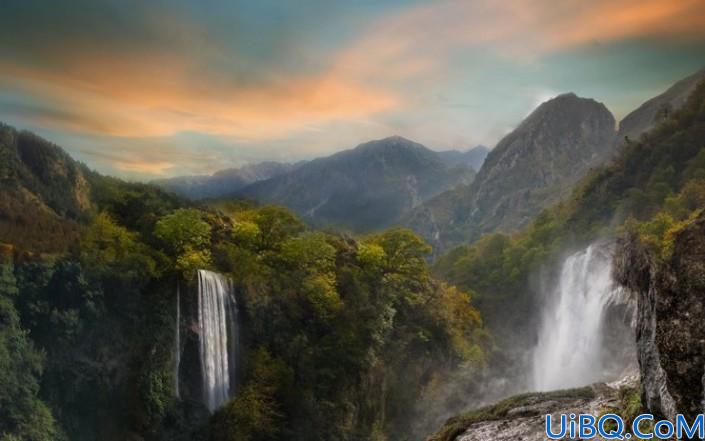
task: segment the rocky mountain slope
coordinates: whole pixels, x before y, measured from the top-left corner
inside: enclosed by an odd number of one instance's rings
[[[231,194],[253,183],[271,178],[289,172],[296,167],[292,164],[267,161],[219,171],[211,175],[183,176],[152,181],[152,183],[166,190],[190,199],[217,198]]]
[[[472,185],[442,194],[415,210],[408,225],[442,248],[462,240],[474,240],[487,231],[512,231],[528,223],[539,211],[560,199],[587,170],[605,161],[613,152],[615,129],[615,119],[603,104],[571,94],[564,94],[542,104],[512,132],[500,141],[489,154]]]
[[[89,186],[85,176],[85,168],[73,160],[60,148],[28,132],[20,132],[8,126],[0,124],[0,242],[11,243],[18,247],[40,251],[52,251],[65,247],[74,237],[78,220],[90,209]]]
[[[705,78],[705,69],[696,73],[677,82],[663,93],[647,101],[620,121],[618,139],[621,142],[627,138],[631,140],[637,140],[643,134],[668,117],[670,113],[682,107],[686,100],[695,89],[698,83]]]
[[[449,167],[437,154],[422,145],[400,137],[392,137],[362,144],[355,148],[309,162],[288,173],[249,186],[236,193],[237,196],[252,199],[263,203],[284,205],[292,209],[306,220],[316,225],[330,225],[341,226],[358,232],[383,228],[398,222],[408,211],[434,196],[459,184],[471,182],[475,174],[470,168],[462,166]]]

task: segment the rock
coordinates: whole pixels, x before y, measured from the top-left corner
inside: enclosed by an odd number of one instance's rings
[[[691,418],[703,411],[705,363],[705,212],[695,220],[676,234],[674,242],[672,255],[664,261],[656,258],[633,237],[622,242],[615,263],[615,276],[619,283],[631,290],[637,297],[638,306],[637,319],[637,349],[642,379],[642,402],[652,413],[672,419],[677,412]]]
[[[509,398],[494,405],[472,411],[449,420],[438,432],[427,439],[427,441],[534,441],[542,441],[546,439],[545,430],[545,415],[549,413],[557,419],[560,414],[587,413],[598,416],[605,410],[620,407],[620,389],[625,388],[635,388],[638,381],[637,375],[631,375],[613,383],[599,383],[583,388],[541,393],[530,393]]]

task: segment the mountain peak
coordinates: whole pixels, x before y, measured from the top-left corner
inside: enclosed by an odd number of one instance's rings
[[[408,148],[409,147],[415,148],[419,148],[428,149],[421,144],[398,135],[394,135],[385,138],[369,141],[359,145],[354,149],[362,149],[360,150],[375,148],[400,147]]]

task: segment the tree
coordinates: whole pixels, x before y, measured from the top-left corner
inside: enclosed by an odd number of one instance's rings
[[[156,224],[154,233],[157,238],[162,241],[167,251],[174,259],[174,268],[184,274],[189,279],[194,277],[196,269],[207,267],[211,261],[210,245],[211,235],[211,226],[203,220],[200,211],[193,209],[179,209],[161,218]]]
[[[21,329],[19,316],[11,299],[17,294],[17,289],[10,265],[1,265],[0,270],[0,329],[0,429],[1,439],[10,439],[33,441],[53,441],[63,439],[48,408],[38,397],[39,389],[39,380],[42,374],[43,356],[34,346],[25,331]]]

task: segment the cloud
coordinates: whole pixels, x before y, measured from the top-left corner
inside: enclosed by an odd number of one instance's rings
[[[701,0],[599,0],[587,2],[580,0],[508,0],[502,1],[476,0],[472,1],[452,1],[428,3],[393,16],[380,19],[362,33],[363,37],[339,56],[340,67],[365,78],[400,80],[446,68],[458,52],[470,48],[492,51],[514,59],[519,58],[532,59],[541,55],[599,42],[642,38],[705,39],[705,3]]]
[[[551,56],[630,40],[668,42],[705,41],[705,3],[701,0],[507,0],[437,1],[392,8],[376,7],[373,19],[350,18],[352,5],[342,13],[334,8],[318,14],[311,5],[289,6],[285,14],[275,15],[267,7],[227,4],[193,9],[178,3],[166,8],[128,0],[77,1],[78,7],[51,7],[38,0],[10,1],[6,16],[0,16],[0,117],[58,133],[83,149],[82,154],[129,174],[171,174],[196,168],[195,162],[210,170],[224,161],[238,162],[234,155],[253,160],[277,157],[297,158],[326,153],[375,137],[399,133],[436,146],[494,142],[500,129],[516,123],[537,100],[575,86],[566,68],[558,85],[547,80],[558,72],[557,61],[546,62]],[[205,140],[189,148],[183,134],[201,134]],[[130,154],[98,155],[102,149]],[[583,75],[583,83],[595,80]]]

